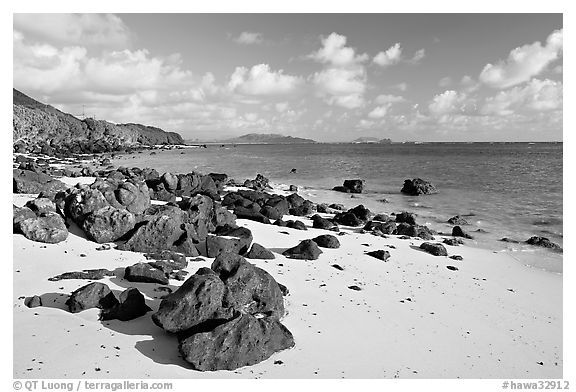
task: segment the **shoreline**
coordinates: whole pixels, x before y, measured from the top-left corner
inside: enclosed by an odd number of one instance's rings
[[[281,320],[295,336],[295,348],[278,352],[259,364],[231,371],[201,372],[191,370],[178,355],[177,342],[150,321],[150,313],[127,323],[118,321],[100,322],[96,308],[72,315],[63,309],[63,297],[89,281],[82,280],[47,281],[47,278],[69,271],[97,268],[117,269],[144,260],[142,253],[116,250],[96,251],[97,243],[87,240],[83,233],[72,226],[68,239],[55,245],[32,242],[17,233],[13,235],[14,261],[14,346],[19,347],[14,356],[14,378],[86,377],[103,378],[127,377],[147,378],[458,378],[562,378],[562,275],[527,267],[505,254],[466,245],[446,246],[450,255],[462,255],[462,262],[432,255],[417,249],[424,240],[416,238],[402,239],[397,236],[380,237],[341,226],[340,249],[328,249],[315,261],[286,259],[281,253],[285,249],[327,231],[312,228],[309,217],[286,215],[283,219],[301,220],[307,227],[306,231],[238,219],[237,224],[250,230],[256,242],[273,251],[275,260],[248,260],[270,273],[278,282],[287,286],[290,292],[285,298],[286,316]],[[122,290],[129,286],[137,287],[145,296],[147,304],[155,311],[160,303],[156,285],[127,282],[116,276],[102,279],[113,290]],[[21,297],[48,294],[53,304],[32,309],[25,307]],[[386,248],[392,257],[386,262],[367,256],[366,251]],[[209,266],[213,258],[203,257],[204,261],[191,262],[186,269],[191,275],[200,267]],[[64,177],[65,184],[92,183],[93,177]],[[14,205],[21,206],[33,196],[13,194]],[[75,357],[74,364],[61,358],[64,352]],[[171,280],[169,287],[177,288],[183,283]],[[335,269],[333,263],[343,267],[342,271]],[[445,237],[435,234],[438,243]],[[273,191],[286,194],[282,188]]]

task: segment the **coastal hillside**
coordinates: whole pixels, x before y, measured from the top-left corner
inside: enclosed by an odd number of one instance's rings
[[[50,155],[58,151],[65,151],[78,153],[85,152],[97,152],[114,151],[145,145],[168,144],[185,144],[182,138],[178,133],[166,132],[159,128],[137,124],[116,124],[103,120],[96,120],[92,118],[79,119],[72,115],[61,111],[49,105],[39,102],[17,90],[13,88],[13,139],[15,151],[21,152],[42,151]]]
[[[252,134],[247,134],[234,138],[228,139],[221,141],[224,143],[253,144],[297,144],[316,143],[316,141],[310,139],[288,136],[277,134],[262,134],[250,133]]]

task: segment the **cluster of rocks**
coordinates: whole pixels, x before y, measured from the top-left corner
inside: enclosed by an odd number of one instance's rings
[[[241,256],[224,252],[216,257],[210,268],[201,268],[183,283],[180,288],[162,299],[158,310],[152,317],[153,321],[167,332],[177,334],[181,356],[195,369],[204,371],[233,370],[243,366],[253,365],[266,359],[274,353],[294,346],[294,340],[290,331],[279,321],[284,314],[283,294],[280,285],[265,271],[249,263]]]
[[[349,180],[345,180],[342,186],[337,186],[332,189],[335,191],[347,193],[362,193],[364,189],[365,185],[365,181],[361,179],[351,179]]]
[[[24,207],[13,206],[13,232],[22,234],[27,238],[33,241],[54,244],[66,240],[69,234],[64,220],[61,214],[57,212],[57,208],[54,202],[47,198],[37,198],[26,203]]]

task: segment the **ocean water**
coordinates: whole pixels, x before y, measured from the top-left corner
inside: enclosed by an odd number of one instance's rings
[[[338,202],[350,207],[362,204],[377,213],[411,211],[418,215],[417,222],[443,233],[449,233],[452,226],[445,222],[454,215],[464,215],[470,224],[464,228],[475,237],[469,244],[508,253],[526,265],[554,272],[562,272],[562,254],[522,244],[513,244],[497,241],[503,237],[524,241],[534,235],[544,236],[557,243],[563,244],[563,212],[562,189],[563,143],[472,143],[434,143],[429,144],[340,144],[211,146],[158,152],[152,155],[148,152],[122,157],[115,161],[117,165],[155,168],[160,172],[188,172],[193,171],[226,173],[237,181],[255,177],[258,172],[277,184],[299,186],[302,195],[317,202]],[[440,192],[435,195],[412,197],[399,193],[405,179],[420,177],[433,183]],[[353,196],[332,191],[332,187],[354,178],[366,179],[365,193]],[[293,167],[297,173],[289,173]]]

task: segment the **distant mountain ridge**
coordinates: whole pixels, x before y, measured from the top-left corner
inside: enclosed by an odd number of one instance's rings
[[[127,147],[146,146],[161,144],[184,144],[184,140],[178,133],[165,131],[159,128],[134,123],[122,124],[116,124],[103,120],[96,120],[92,118],[81,119],[38,101],[13,88],[13,139],[14,147],[24,151],[32,151],[44,148],[46,152],[57,150],[75,152],[95,152],[116,151]]]
[[[301,144],[318,143],[311,139],[280,135],[281,134],[264,134],[250,133],[234,138],[226,139],[219,142],[224,143],[251,144]]]
[[[384,139],[379,139],[375,137],[359,137],[351,142],[351,143],[362,144],[360,143],[388,144],[392,143],[391,139],[386,138]]]

